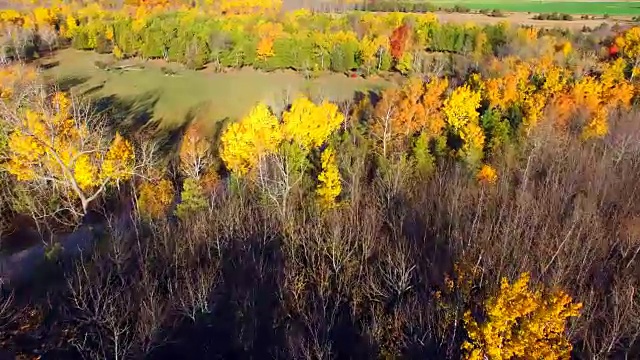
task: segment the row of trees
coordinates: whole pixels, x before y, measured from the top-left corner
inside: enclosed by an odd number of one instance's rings
[[[331,70],[339,72],[360,69],[368,73],[395,69],[404,73],[420,69],[420,55],[427,51],[472,54],[478,59],[490,55],[506,55],[510,45],[535,49],[529,56],[534,56],[542,51],[550,51],[572,39],[572,35],[561,32],[543,32],[525,28],[512,27],[505,23],[482,26],[470,24],[441,23],[431,14],[393,14],[353,13],[338,17],[301,10],[286,13],[277,17],[240,16],[212,17],[198,9],[177,11],[140,7],[133,13],[129,10],[108,11],[98,7],[88,7],[77,10],[70,8],[36,8],[31,15],[8,11],[0,13],[0,19],[9,44],[5,51],[24,54],[26,50],[41,47],[51,49],[68,42],[78,49],[111,52],[118,58],[136,56],[147,58],[160,58],[183,63],[192,68],[199,68],[211,62],[215,68],[251,66],[269,70],[287,68],[299,70]],[[534,34],[527,45],[523,43],[524,33]]]
[[[620,111],[629,111],[636,94],[632,65],[622,58],[602,64],[598,73],[577,77],[547,57],[530,63],[513,57],[494,61],[481,73],[471,74],[464,84],[454,86],[448,78],[410,79],[402,86],[385,89],[374,102],[368,96],[358,101],[345,104],[342,112],[333,104],[327,102],[317,105],[305,98],[296,99],[283,114],[274,114],[263,104],[257,106],[245,118],[228,126],[220,139],[221,149],[214,149],[196,124],[187,130],[180,154],[180,172],[184,177],[182,212],[203,205],[187,205],[187,197],[200,204],[203,191],[216,186],[220,174],[231,173],[234,178],[257,177],[265,187],[275,181],[280,187],[274,197],[284,207],[293,186],[309,175],[314,179],[307,189],[317,187],[326,208],[331,208],[340,194],[336,159],[341,159],[332,143],[339,140],[338,131],[345,122],[345,117],[362,125],[362,135],[369,139],[381,160],[380,164],[402,162],[409,164],[419,178],[433,173],[436,164],[449,159],[459,160],[473,173],[478,172],[480,179],[493,179],[492,170],[482,164],[492,160],[542,124],[552,127],[557,134],[589,140],[607,136],[610,117]],[[140,163],[136,165],[133,145],[117,134],[110,142],[100,119],[94,119],[88,109],[73,107],[65,94],[57,94],[47,101],[41,93],[28,95],[31,102],[26,111],[6,109],[5,121],[8,133],[6,170],[19,181],[29,185],[25,191],[42,192],[51,186],[61,198],[65,210],[78,215],[86,214],[92,202],[101,197],[107,188],[128,180],[142,168],[149,168],[151,150],[145,150]],[[168,189],[174,187],[164,174],[152,172],[142,177],[147,179],[140,193],[149,198],[141,202],[151,204],[149,213],[160,217],[173,204],[173,189],[165,197],[153,198],[153,188]],[[26,77],[2,90],[9,100],[30,79]],[[224,167],[220,168],[214,154],[218,154]],[[18,66],[10,72],[25,73]],[[276,175],[280,176],[278,182],[269,178]]]
[[[405,18],[399,15],[386,15],[377,20],[365,15],[356,15],[340,19],[300,11],[291,14],[283,21],[267,21],[255,19],[213,19],[187,13],[171,13],[137,19],[130,18],[89,20],[86,24],[82,24],[70,34],[74,47],[81,49],[96,49],[103,52],[116,48],[123,56],[140,56],[144,58],[161,58],[184,63],[192,67],[200,67],[207,63],[223,67],[251,66],[270,70],[283,68],[343,71],[363,68],[369,72],[390,70],[393,65],[408,61],[404,56],[412,56],[412,52],[426,50],[489,54],[495,51],[496,47],[504,43],[508,27],[502,26],[487,28],[438,23],[429,15]],[[404,21],[415,25],[403,25]],[[394,33],[402,35],[399,39]]]

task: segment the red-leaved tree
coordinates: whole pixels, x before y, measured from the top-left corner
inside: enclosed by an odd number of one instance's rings
[[[395,60],[399,60],[403,56],[409,42],[410,36],[410,28],[406,24],[400,26],[394,30],[390,38],[390,46],[391,54]]]

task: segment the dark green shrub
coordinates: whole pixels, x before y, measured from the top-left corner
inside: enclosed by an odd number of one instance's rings
[[[485,153],[490,154],[494,154],[499,153],[500,147],[509,142],[511,129],[508,121],[502,118],[499,111],[492,109],[488,109],[483,114],[481,118],[481,125],[484,131],[486,137],[485,144]]]
[[[551,20],[560,21],[558,20],[567,21],[571,21],[574,19],[573,18],[570,14],[553,12],[554,13],[544,13],[538,14],[533,17],[533,19],[538,20]]]
[[[165,40],[174,38],[175,31],[172,30],[166,33],[157,27],[149,27],[142,33],[142,42],[140,50],[140,55],[145,58],[162,58],[166,55],[168,46],[165,44]]]
[[[111,41],[110,41],[102,34],[98,34],[96,37],[96,44],[95,51],[100,54],[108,54],[112,52],[113,48]]]
[[[489,16],[494,17],[504,17],[505,15],[498,9],[494,9],[490,12]]]
[[[87,32],[82,29],[79,28],[72,40],[72,47],[79,50],[91,50],[93,49],[89,41],[89,37],[87,33]]]
[[[354,69],[358,67],[358,63],[356,61],[356,57],[358,49],[358,45],[354,43],[346,42],[335,46],[331,52],[331,70],[338,72],[345,72]]]
[[[184,57],[184,64],[190,69],[199,69],[203,67],[208,61],[210,57],[210,52],[206,43],[202,38],[195,37],[190,41],[188,42],[185,50]]]
[[[456,13],[469,13],[470,11],[471,10],[467,7],[462,5],[455,5],[451,10]]]

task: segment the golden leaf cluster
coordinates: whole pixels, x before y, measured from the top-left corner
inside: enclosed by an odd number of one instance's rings
[[[106,154],[102,163],[102,169],[101,178],[107,180],[127,180],[131,178],[133,174],[132,169],[135,162],[135,154],[132,144],[118,133],[117,133]]]
[[[484,133],[479,124],[479,114],[477,110],[480,106],[481,95],[480,92],[471,90],[470,86],[466,84],[455,89],[445,101],[443,110],[445,117],[447,123],[453,133],[459,136],[462,141],[462,146],[460,150],[460,155],[473,163],[481,158],[485,139]]]
[[[302,148],[308,150],[322,145],[334,131],[338,130],[344,121],[344,115],[341,113],[336,105],[327,101],[323,101],[319,106],[315,104],[305,97],[300,97],[294,101],[289,110],[283,114],[283,119],[282,130],[284,139],[296,143]]]
[[[320,204],[323,209],[330,209],[336,207],[336,198],[340,195],[341,189],[340,176],[336,160],[335,152],[332,148],[328,148],[323,151],[321,158],[322,170],[318,177],[319,184],[316,191]]]
[[[174,189],[170,181],[166,179],[161,179],[157,181],[146,181],[139,185],[138,190],[138,194],[137,205],[141,215],[148,218],[157,219],[162,218],[167,212],[173,203],[175,195]]]
[[[625,32],[623,36],[616,39],[616,43],[621,49],[625,56],[634,59],[640,57],[640,27],[635,26],[631,28]]]
[[[484,305],[485,320],[477,321],[468,310],[464,315],[464,323],[469,339],[463,343],[462,349],[466,359],[473,360],[493,359],[497,360],[522,358],[533,359],[551,359],[568,358],[572,347],[565,334],[567,318],[579,316],[580,303],[574,303],[569,295],[561,291],[545,292],[529,289],[529,273],[523,273],[512,285],[506,278],[502,279],[499,292],[487,300]]]
[[[461,130],[471,123],[477,123],[479,118],[479,114],[477,110],[480,106],[481,94],[476,91],[472,91],[468,85],[464,85],[460,87],[457,87],[445,101],[443,110],[444,112],[447,124],[452,128],[457,131]]]
[[[498,175],[496,169],[491,166],[486,164],[481,167],[481,168],[478,172],[476,177],[479,182],[489,184],[495,184],[498,178]]]
[[[71,102],[65,94],[56,93],[53,97],[48,111],[25,110],[23,117],[11,130],[8,141],[8,160],[4,165],[8,172],[13,175],[20,181],[52,181],[54,186],[60,186],[65,189],[74,191],[78,196],[86,198],[84,192],[93,190],[108,184],[131,178],[135,160],[133,145],[117,133],[110,146],[104,146],[102,137],[94,135],[88,128],[86,122],[72,118],[70,114]]]
[[[256,166],[262,157],[277,150],[278,146],[282,140],[282,133],[279,121],[265,104],[260,103],[245,117],[239,121],[228,126],[221,138],[222,149],[221,150],[221,157],[228,169],[239,175],[245,175]]]

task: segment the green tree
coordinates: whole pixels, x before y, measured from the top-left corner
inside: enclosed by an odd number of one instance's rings
[[[187,178],[184,182],[180,202],[176,208],[176,215],[181,219],[185,219],[192,215],[202,211],[208,208],[208,201],[202,186],[197,179],[191,178]]]

